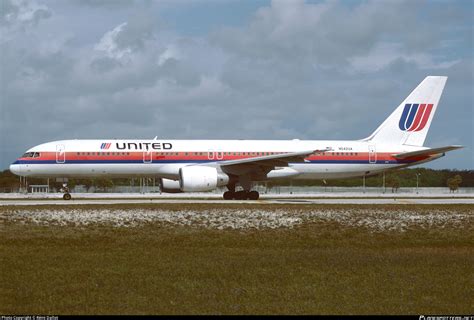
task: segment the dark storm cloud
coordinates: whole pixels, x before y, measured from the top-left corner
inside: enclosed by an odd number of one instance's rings
[[[429,74],[449,76],[448,83],[428,138],[428,143],[435,146],[457,143],[472,147],[472,98],[472,25],[462,5],[447,5],[408,1],[368,1],[349,5],[344,2],[330,1],[313,4],[300,1],[276,1],[257,10],[245,24],[231,27],[225,25],[204,36],[184,36],[168,28],[166,14],[157,2],[39,2],[5,1],[0,23],[2,34],[9,35],[1,40],[1,120],[2,168],[29,147],[47,141],[72,138],[164,137],[168,138],[333,139],[363,138],[371,133],[423,78]],[[439,166],[472,168],[472,152],[464,150],[437,162]],[[103,11],[106,22],[89,18]]]

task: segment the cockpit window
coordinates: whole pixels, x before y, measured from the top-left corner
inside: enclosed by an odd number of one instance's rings
[[[21,157],[26,158],[35,158],[40,157],[40,153],[38,152],[28,152],[26,153]]]

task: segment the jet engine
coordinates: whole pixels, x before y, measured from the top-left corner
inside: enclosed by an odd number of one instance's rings
[[[180,181],[178,180],[172,180],[163,178],[161,179],[160,180],[160,188],[162,192],[167,193],[178,193],[182,192],[180,188]]]
[[[229,178],[226,174],[218,173],[216,168],[203,166],[188,166],[180,168],[179,172],[180,180],[180,187],[181,191],[188,192],[192,192],[209,191],[214,190],[217,186],[221,186],[225,185],[229,182]]]

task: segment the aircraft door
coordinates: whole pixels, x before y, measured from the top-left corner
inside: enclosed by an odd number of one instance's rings
[[[65,163],[66,158],[65,147],[63,144],[60,144],[56,146],[56,163]]]
[[[214,150],[213,149],[209,149],[208,152],[208,158],[209,160],[213,160],[215,156],[214,154]]]
[[[144,150],[143,153],[143,162],[146,163],[152,163],[153,151],[151,150]]]
[[[377,162],[377,158],[376,147],[375,145],[369,145],[368,150],[369,148],[369,163],[374,164]]]

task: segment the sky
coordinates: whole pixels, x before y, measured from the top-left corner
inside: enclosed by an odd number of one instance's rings
[[[427,75],[438,75],[450,77],[424,145],[434,147],[457,144],[467,147],[423,166],[438,169],[474,169],[474,136],[473,1],[391,1],[387,0],[365,1],[314,1],[292,0],[271,1],[195,0],[154,1],[148,0],[76,0],[26,1],[0,0],[0,169],[6,168],[28,148],[45,142],[64,139],[154,138],[173,139],[297,139],[317,140],[362,139],[371,134],[378,126]]]

